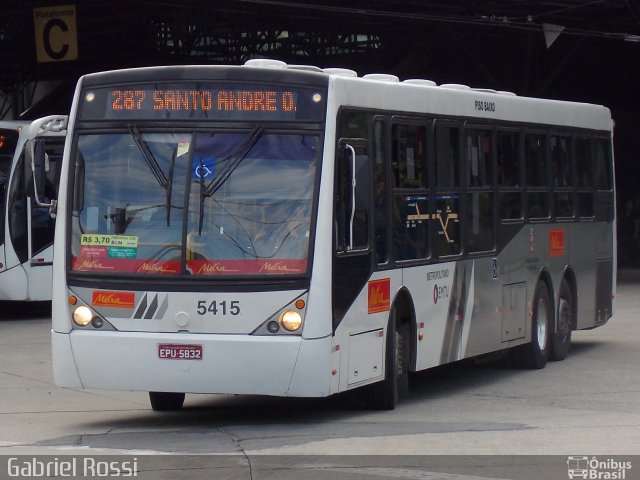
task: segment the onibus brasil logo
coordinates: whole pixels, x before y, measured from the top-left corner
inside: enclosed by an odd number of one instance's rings
[[[622,461],[611,458],[601,459],[596,457],[582,456],[569,456],[567,460],[568,474],[568,479],[581,478],[587,480],[627,480],[627,470],[631,470],[632,466],[631,461]]]

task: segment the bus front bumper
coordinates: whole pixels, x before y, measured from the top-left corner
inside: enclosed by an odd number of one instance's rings
[[[70,333],[52,332],[52,352],[55,383],[60,386],[72,388],[195,393],[246,394],[304,397],[321,397],[331,394],[331,337],[316,339],[303,339],[298,336],[277,336],[272,337],[241,335],[179,334],[124,332],[100,332],[75,330]],[[162,359],[159,350],[165,345],[200,346],[202,354],[200,359]]]

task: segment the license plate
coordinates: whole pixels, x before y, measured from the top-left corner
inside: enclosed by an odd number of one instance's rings
[[[203,349],[202,345],[172,344],[158,344],[158,355],[160,359],[175,360],[201,360],[203,357]]]

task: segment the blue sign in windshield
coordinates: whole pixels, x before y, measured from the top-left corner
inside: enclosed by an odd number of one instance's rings
[[[217,162],[216,158],[204,156],[202,156],[193,159],[192,168],[192,180],[201,180],[199,179],[209,180],[213,178],[216,174],[216,166]]]

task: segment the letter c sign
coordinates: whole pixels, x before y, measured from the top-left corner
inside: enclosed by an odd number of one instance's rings
[[[33,10],[34,26],[36,49],[36,58],[39,63],[46,62],[63,61],[74,60],[78,58],[78,53],[75,4],[62,6],[35,8]]]

